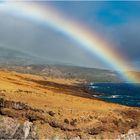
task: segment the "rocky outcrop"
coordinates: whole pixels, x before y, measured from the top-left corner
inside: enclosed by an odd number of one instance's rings
[[[36,109],[31,107],[24,103],[12,101],[5,100],[4,98],[0,98],[0,109],[3,108],[11,108],[17,110],[27,110],[25,111],[30,110],[31,111],[43,113],[44,111],[40,109]]]
[[[20,124],[17,120],[7,117],[2,117],[0,121],[0,139],[38,139],[37,133],[35,131],[35,126],[33,125],[34,124],[28,121],[26,121],[22,124]]]
[[[40,119],[37,117],[38,116],[33,114],[37,113],[35,114],[44,112],[41,110],[36,109],[32,108],[24,103],[11,101],[5,100],[2,98],[0,98],[0,114],[4,116],[0,116],[1,117],[0,122],[0,139],[37,139],[38,137],[34,129],[34,126],[32,122],[34,120]],[[19,123],[17,120],[17,118],[21,118],[25,120],[23,124]],[[33,118],[34,116],[34,119],[30,119]],[[30,121],[27,121],[28,120]]]
[[[131,128],[128,132],[129,133],[123,134],[118,136],[117,140],[139,140],[140,139],[140,135],[137,131],[133,131]]]

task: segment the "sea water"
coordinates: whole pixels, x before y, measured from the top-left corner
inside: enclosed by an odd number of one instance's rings
[[[94,83],[89,85],[90,90],[94,91],[93,92],[93,96],[97,97],[98,98],[102,99],[106,101],[117,103],[129,106],[138,107],[140,107],[140,84],[123,83]]]

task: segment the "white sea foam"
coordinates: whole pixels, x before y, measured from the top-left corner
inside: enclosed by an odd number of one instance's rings
[[[98,95],[91,95],[94,97],[98,97]]]
[[[108,98],[120,98],[122,96],[120,95],[112,95],[110,96],[106,97]]]
[[[92,86],[93,89],[98,88],[98,86]]]

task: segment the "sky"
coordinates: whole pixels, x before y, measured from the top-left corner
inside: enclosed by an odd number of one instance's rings
[[[140,9],[140,2],[107,2],[99,1],[101,2],[90,1],[86,2],[62,1],[64,2],[58,1],[51,2],[43,1],[41,2],[39,1],[35,4],[46,6],[50,6],[55,8],[62,13],[64,13],[66,17],[75,21],[83,24],[88,27],[95,32],[102,38],[108,42],[113,46],[111,47],[115,47],[129,60],[129,65],[140,71]],[[0,46],[5,47],[16,49],[40,56],[49,61],[59,62],[63,63],[76,65],[80,66],[101,68],[110,69],[110,67],[105,62],[95,55],[84,49],[81,49],[80,45],[73,40],[62,33],[44,25],[40,23],[34,22],[25,18],[22,18],[18,16],[12,15],[6,12],[0,11]]]

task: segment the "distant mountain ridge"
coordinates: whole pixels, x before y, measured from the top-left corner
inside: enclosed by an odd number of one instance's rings
[[[80,79],[85,79],[89,82],[124,82],[124,81],[121,76],[117,72],[109,70],[97,68],[90,68],[78,66],[75,66],[71,64],[67,63],[62,63],[58,61],[53,61],[46,58],[41,58],[41,57],[30,54],[28,52],[24,52],[19,50],[2,47],[0,45],[0,67],[2,68],[6,68],[14,70],[14,71],[32,73],[37,74],[54,77],[73,79],[73,78]],[[139,77],[140,75],[140,73],[138,72],[132,72],[130,73],[135,73],[134,76],[135,77]]]
[[[25,52],[23,52],[18,50],[2,47],[0,47],[0,64],[7,65],[24,65],[37,64],[41,64],[45,63],[45,61],[37,57],[32,55]]]
[[[73,64],[60,62],[56,60],[52,60],[47,58],[48,57],[44,58],[43,58],[39,56],[33,55],[35,54],[29,54],[31,53],[21,51],[16,49],[13,49],[5,47],[0,46],[0,65],[47,65],[47,64],[51,65],[49,64],[54,65],[60,65],[73,66]]]

